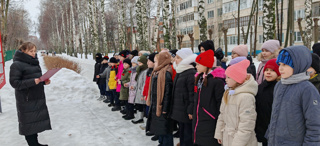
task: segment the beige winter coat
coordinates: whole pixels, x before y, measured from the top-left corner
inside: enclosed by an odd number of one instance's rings
[[[258,90],[258,84],[254,79],[252,75],[249,76],[251,77],[240,86],[235,89],[233,95],[228,94],[228,101],[226,105],[224,98],[220,108],[220,115],[219,115],[216,129],[215,134],[215,139],[221,139],[223,146],[256,146],[258,145],[254,129],[255,128],[256,116],[257,116],[255,108],[255,96]],[[232,91],[228,93],[232,93]]]

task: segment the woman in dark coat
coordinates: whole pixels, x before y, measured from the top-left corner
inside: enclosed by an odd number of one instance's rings
[[[194,85],[196,70],[191,63],[195,62],[197,55],[192,53],[192,49],[184,48],[178,51],[177,51],[174,64],[175,64],[177,73],[174,80],[173,89],[173,97],[171,100],[171,108],[170,117],[174,120],[179,121],[180,143],[181,146],[193,146],[192,137],[192,117],[194,105]]]
[[[19,125],[19,134],[24,135],[27,142],[30,146],[44,146],[38,143],[37,134],[46,130],[51,130],[50,119],[46,103],[46,99],[44,91],[44,85],[50,84],[50,80],[44,81],[46,82],[41,82],[39,78],[42,74],[38,59],[36,55],[36,47],[33,43],[27,42],[22,44],[19,49],[15,54],[13,59],[13,63],[10,68],[10,82],[11,86],[15,89],[16,102]]]
[[[155,59],[156,66],[151,76],[149,92],[149,97],[151,97],[147,99],[147,105],[150,105],[149,117],[151,120],[150,132],[154,133],[155,135],[159,136],[159,146],[173,146],[173,137],[172,133],[173,129],[173,121],[167,116],[170,111],[170,102],[172,94],[172,69],[170,65],[171,61],[171,55],[167,52],[161,52]]]

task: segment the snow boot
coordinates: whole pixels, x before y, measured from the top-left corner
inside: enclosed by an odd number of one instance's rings
[[[139,126],[141,130],[146,130],[146,125],[141,125]]]
[[[115,105],[111,103],[107,105],[109,106],[107,107],[113,107]]]
[[[133,125],[134,124],[143,123],[144,122],[143,117],[144,119],[144,112],[139,112],[138,115],[140,116],[137,116],[137,119],[132,120]]]
[[[151,138],[152,141],[156,141],[159,140],[159,136],[156,135]]]
[[[128,120],[134,119],[134,115],[133,112],[129,111],[128,110],[126,117],[123,119]]]
[[[126,111],[126,113],[121,117],[123,118],[127,117],[129,113],[128,112],[130,111]]]
[[[123,114],[127,114],[127,111],[125,107],[121,109],[123,110],[119,111]]]
[[[173,134],[174,139],[175,138],[179,138],[180,136],[180,134],[179,129],[177,132]]]
[[[100,101],[103,100],[104,96],[103,95],[99,95],[101,96],[96,100]]]
[[[115,111],[120,111],[121,109],[121,107],[119,106],[115,106],[110,110]]]
[[[110,96],[106,96],[108,97],[102,102],[106,103],[110,103]]]
[[[147,133],[146,131],[146,136],[153,136],[155,134],[149,131]]]

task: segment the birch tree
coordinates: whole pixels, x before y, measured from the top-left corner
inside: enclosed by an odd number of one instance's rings
[[[175,11],[175,0],[172,0],[171,5],[172,20],[170,21],[171,23],[171,35],[172,33],[171,37],[172,43],[171,49],[176,49],[176,42],[177,44],[176,35],[176,26]],[[192,47],[193,49],[193,46]]]
[[[72,46],[72,52],[75,57],[77,57],[77,48],[75,44],[76,42],[76,33],[75,22],[75,18],[74,13],[73,4],[72,0],[68,1],[70,2],[70,7],[71,17],[72,33],[72,41],[71,41],[72,43],[71,48]]]
[[[263,31],[264,29],[263,37],[264,41],[271,39],[274,39],[275,35],[275,4],[275,0],[264,0],[263,7]]]
[[[310,50],[311,49],[312,33],[313,28],[311,27],[313,26],[312,23],[312,0],[305,0],[305,19],[306,21],[305,34],[306,48],[307,46]]]
[[[170,14],[169,10],[170,12],[169,0],[164,0],[164,6],[162,10],[163,18],[163,28],[165,29],[164,38],[164,44],[165,48],[170,49],[171,49],[170,30],[169,20]]]
[[[105,51],[106,54],[109,52],[108,49],[106,38],[107,33],[106,32],[105,17],[105,3],[104,1],[106,0],[100,0],[100,5],[101,13],[100,13],[102,20],[101,22],[102,26],[101,26],[103,31],[102,34],[102,47]]]

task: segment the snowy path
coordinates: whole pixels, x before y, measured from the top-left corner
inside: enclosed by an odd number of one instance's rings
[[[94,99],[100,94],[96,85],[96,84],[92,82],[94,60],[83,60],[64,56],[70,59],[79,62],[81,66],[82,70],[80,75],[68,69],[63,69],[56,74],[51,80],[51,85],[45,87],[47,102],[53,130],[43,132],[39,134],[39,139],[40,143],[45,143],[51,146],[111,146],[115,145],[128,146],[154,146],[159,143],[150,140],[151,137],[146,137],[144,131],[139,128],[139,125],[133,125],[130,121],[126,121],[121,118],[122,114],[118,112],[111,112],[111,109],[105,104]],[[27,144],[24,139],[24,137],[18,134],[18,126],[17,113],[15,103],[14,89],[9,84],[8,78],[10,66],[13,62],[9,60],[6,64],[6,77],[7,83],[4,88],[0,90],[3,112],[0,116],[0,146],[26,146]],[[41,56],[40,58],[40,62],[43,73],[46,72]],[[178,139],[175,139],[175,143],[177,143]]]

